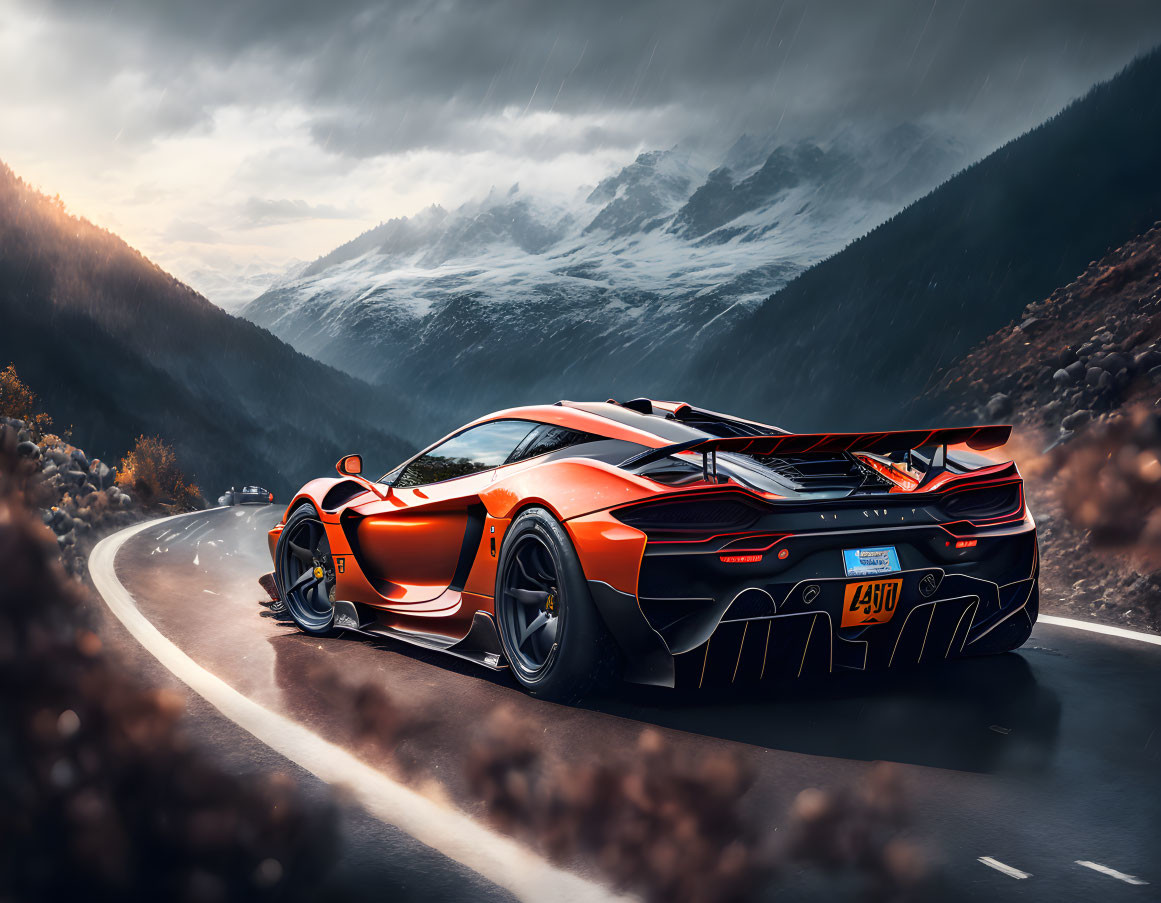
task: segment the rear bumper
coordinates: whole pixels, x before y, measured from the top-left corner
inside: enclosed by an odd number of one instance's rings
[[[629,680],[673,686],[687,686],[806,677],[839,669],[878,670],[1015,648],[1027,640],[1038,609],[1038,555],[1035,526],[1030,517],[1010,528],[974,534],[975,546],[956,549],[956,537],[938,525],[813,533],[783,537],[763,551],[743,556],[726,554],[726,550],[687,550],[682,543],[646,543],[636,597],[591,580],[592,597],[627,656]],[[897,606],[888,622],[862,627],[841,627],[845,587],[857,579],[844,576],[843,549],[894,545],[902,570],[889,576],[903,580]],[[768,537],[759,543],[732,542],[730,552],[770,543]]]

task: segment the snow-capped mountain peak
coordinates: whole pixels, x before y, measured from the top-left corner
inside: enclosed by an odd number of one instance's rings
[[[274,286],[246,307],[243,313],[307,353],[343,369],[406,388],[446,414],[449,423],[467,411],[538,398],[644,392],[648,387],[626,382],[646,357],[659,390],[673,366],[665,360],[684,339],[701,341],[811,265],[884,220],[952,172],[960,161],[953,149],[916,129],[862,140],[861,151],[852,135],[827,142],[780,143],[762,136],[739,139],[717,167],[709,167],[682,148],[645,152],[569,205],[549,203],[511,186],[450,210],[437,206],[381,224],[310,264],[299,277]],[[909,178],[910,152],[923,165]]]

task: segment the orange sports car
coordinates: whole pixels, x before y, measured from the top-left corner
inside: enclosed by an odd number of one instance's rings
[[[338,477],[315,479],[299,490],[269,537],[277,594],[298,626],[314,636],[342,630],[392,637],[510,672],[531,694],[572,701],[614,678],[665,686],[794,678],[837,669],[878,669],[1013,649],[1027,640],[1038,610],[1038,554],[1035,527],[1016,466],[980,455],[1007,442],[1010,426],[990,426],[870,433],[800,434],[681,403],[638,400],[520,407],[488,415],[442,439],[376,480],[364,478],[357,454],[338,461]]]

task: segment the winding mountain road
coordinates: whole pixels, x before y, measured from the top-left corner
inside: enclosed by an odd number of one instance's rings
[[[599,899],[609,895],[597,876],[562,871],[484,826],[465,786],[464,753],[483,714],[503,705],[543,726],[547,752],[567,762],[598,758],[614,744],[633,745],[643,726],[655,726],[667,742],[697,753],[727,746],[746,758],[757,774],[748,802],[778,823],[800,789],[856,785],[877,759],[898,763],[909,798],[914,837],[939,854],[954,896],[959,899],[1144,901],[1161,899],[1161,644],[1156,637],[1104,635],[1041,620],[1027,645],[1012,655],[947,663],[939,669],[882,676],[845,673],[814,687],[785,687],[776,693],[688,694],[633,686],[575,709],[527,698],[509,677],[389,640],[308,638],[261,606],[257,577],[270,569],[265,534],[283,510],[268,506],[216,509],[139,525],[101,541],[89,561],[94,584],[114,614],[149,653],[258,742],[329,783],[347,784],[369,814],[390,827],[392,840],[445,876],[428,898],[451,898],[459,886],[473,898],[515,898]],[[402,742],[401,751],[464,809],[420,795],[392,777],[398,766],[361,748],[357,756],[338,739],[349,735],[349,711],[334,686],[380,685],[406,709],[424,715],[424,730]]]

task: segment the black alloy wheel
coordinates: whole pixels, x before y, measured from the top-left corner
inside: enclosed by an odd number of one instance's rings
[[[332,631],[334,618],[334,601],[331,594],[335,583],[335,571],[324,526],[313,508],[308,505],[299,508],[291,515],[279,539],[277,549],[277,575],[282,597],[293,620],[306,633],[319,636],[326,635]]]
[[[546,509],[534,507],[521,512],[510,525],[502,541],[497,572],[495,604],[496,619],[505,656],[516,680],[533,696],[566,703],[577,702],[595,688],[615,682],[620,661],[615,645],[591,598],[588,583],[566,529]]]
[[[536,533],[529,532],[519,537],[514,544],[506,563],[503,585],[504,600],[503,615],[507,635],[513,639],[512,658],[523,674],[533,677],[547,670],[557,649],[557,639],[567,612],[562,602],[557,568],[546,540]]]

